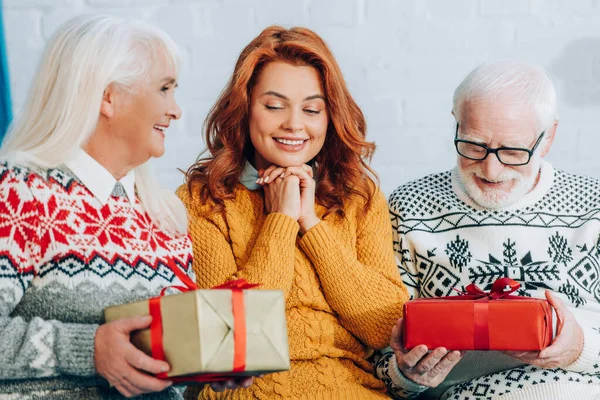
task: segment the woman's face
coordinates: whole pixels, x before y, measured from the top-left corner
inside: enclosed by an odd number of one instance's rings
[[[114,129],[110,129],[114,134],[120,137],[120,142],[125,142],[131,156],[131,163],[140,164],[146,161],[151,157],[161,157],[165,151],[164,142],[166,132],[171,120],[181,118],[181,110],[175,100],[174,93],[177,86],[175,68],[168,63],[165,56],[156,61],[151,63],[149,74],[146,79],[142,79],[133,85],[130,91],[119,91],[114,110],[114,115],[111,121]]]
[[[251,93],[249,126],[250,138],[255,150],[254,161],[256,169],[264,169],[273,164],[283,167],[302,165],[314,158],[319,152],[324,144],[328,123],[327,107],[319,73],[313,66],[296,66],[282,62],[271,62],[263,68]]]

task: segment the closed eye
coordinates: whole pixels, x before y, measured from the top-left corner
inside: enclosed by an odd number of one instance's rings
[[[170,90],[171,89],[176,90],[174,89],[178,88],[178,84],[176,84],[172,86],[170,85],[166,85],[161,88],[162,93],[163,92],[166,92]]]

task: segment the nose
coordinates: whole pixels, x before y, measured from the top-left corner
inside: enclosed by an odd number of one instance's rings
[[[283,129],[290,132],[294,132],[302,130],[303,128],[302,118],[299,111],[292,110],[287,116],[287,117],[283,123],[282,126]]]
[[[176,99],[173,99],[170,106],[167,115],[172,119],[178,120],[177,119],[181,118],[182,112],[181,108],[179,106],[175,100]]]
[[[490,154],[482,161],[482,171],[485,175],[486,179],[494,180],[502,171],[505,167],[499,160],[495,154]]]

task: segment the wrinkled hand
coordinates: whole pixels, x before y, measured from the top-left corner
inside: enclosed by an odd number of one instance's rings
[[[168,363],[154,359],[136,348],[130,341],[130,333],[133,331],[148,328],[152,320],[150,316],[141,317],[125,318],[101,325],[97,330],[94,342],[94,359],[97,372],[102,376],[125,397],[132,397],[146,393],[162,391],[171,385],[171,381],[159,379],[149,374],[155,374],[168,371],[170,367]]]
[[[253,377],[249,377],[243,378],[238,379],[219,382],[214,382],[210,383],[211,389],[216,392],[222,392],[228,389],[247,388],[251,386],[253,382]]]
[[[300,166],[282,167],[272,165],[263,171],[259,171],[259,180],[256,182],[262,185],[265,191],[265,198],[268,212],[273,212],[273,205],[279,197],[285,197],[276,195],[281,191],[280,185],[295,176],[299,181],[294,180],[290,181],[298,184],[300,196],[299,215],[297,219],[302,234],[320,222],[315,212],[315,189],[316,185],[313,176],[312,168],[305,164]]]
[[[463,356],[465,352],[455,351],[448,351],[442,347],[436,348],[428,354],[426,345],[419,345],[408,351],[403,347],[402,332],[403,331],[402,324],[403,320],[401,317],[392,331],[390,346],[394,351],[398,366],[404,376],[414,382],[429,387],[437,387],[446,377],[451,370],[460,360]]]
[[[545,292],[546,297],[556,312],[558,323],[557,330],[557,334],[551,345],[540,351],[506,351],[505,353],[512,357],[529,364],[548,369],[559,368],[563,368],[575,362],[579,357],[583,349],[584,341],[582,329],[575,319],[572,313],[562,301],[553,295],[549,290]]]

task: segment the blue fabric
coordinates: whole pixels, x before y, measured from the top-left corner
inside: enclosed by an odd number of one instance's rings
[[[10,92],[10,87],[9,72],[7,58],[7,52],[4,34],[3,8],[0,3],[0,140],[2,140],[12,119],[12,102]]]
[[[242,183],[247,189],[252,190],[256,190],[262,187],[258,184],[256,182],[258,178],[258,171],[247,161],[244,167],[241,175],[239,179],[240,183]]]

